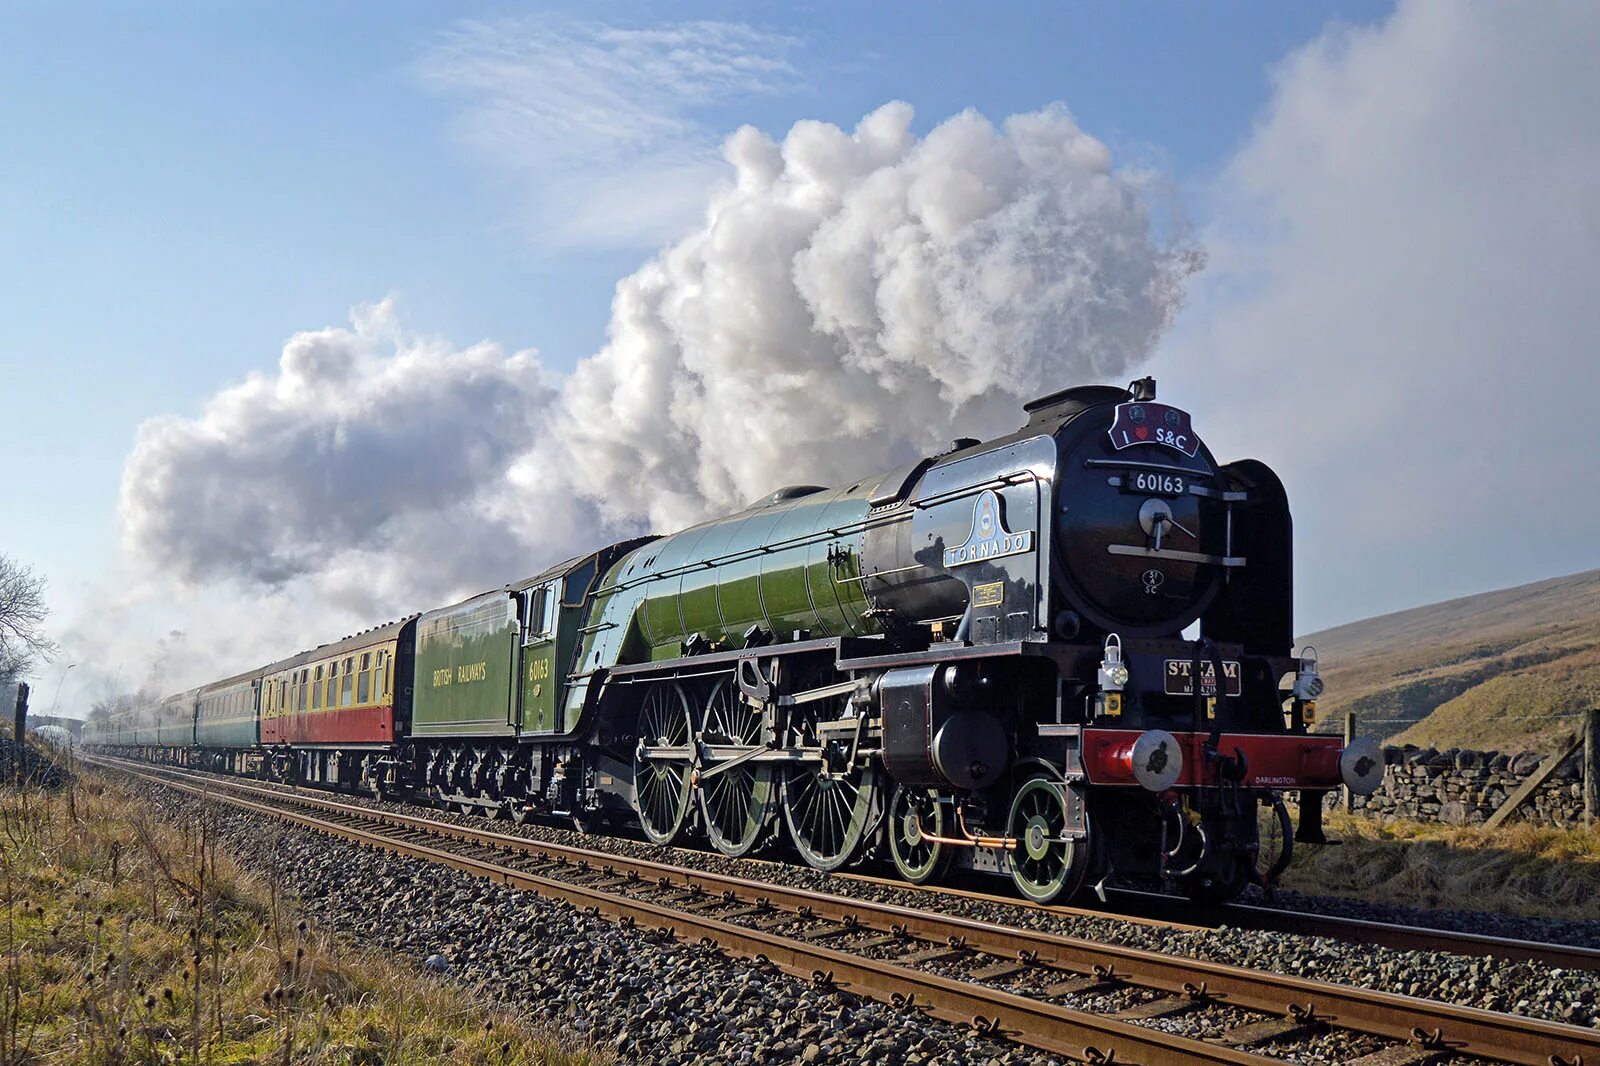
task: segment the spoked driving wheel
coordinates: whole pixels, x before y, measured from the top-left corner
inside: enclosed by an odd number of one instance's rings
[[[641,827],[648,839],[657,844],[670,843],[683,827],[690,805],[689,782],[692,728],[688,701],[680,685],[663,683],[651,686],[640,711],[634,760],[634,800]]]
[[[784,765],[781,786],[781,803],[786,824],[795,847],[810,866],[827,871],[838,869],[853,859],[878,811],[878,777],[876,769],[855,758],[854,731],[829,731],[822,728],[834,720],[828,711],[839,708],[836,701],[817,701],[792,707],[787,739],[789,744],[815,754],[815,759]]]
[[[1066,792],[1067,784],[1039,775],[1025,781],[1014,796],[1008,821],[1008,834],[1017,841],[1010,853],[1013,880],[1020,893],[1034,902],[1047,903],[1069,898],[1081,888],[1089,867],[1087,840],[1067,837]]]
[[[934,790],[910,789],[897,784],[889,803],[886,825],[890,855],[897,871],[912,884],[922,884],[938,879],[948,868],[953,857],[952,849],[941,841],[930,838],[946,836],[946,807]]]
[[[739,690],[730,677],[719,682],[712,690],[705,707],[701,736],[702,764],[697,782],[700,807],[709,840],[720,853],[735,857],[747,854],[760,843],[774,795],[772,762],[731,762],[752,749],[765,747],[770,732],[763,711],[740,698]],[[720,759],[706,758],[707,751],[715,749],[744,749]]]

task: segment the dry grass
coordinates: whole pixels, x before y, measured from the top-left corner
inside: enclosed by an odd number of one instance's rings
[[[1355,897],[1371,901],[1420,907],[1487,911],[1525,916],[1600,921],[1600,827],[1570,830],[1516,824],[1492,830],[1414,822],[1382,823],[1364,816],[1328,815],[1329,836],[1344,843],[1330,847],[1301,846],[1280,884],[1304,892]]]
[[[297,919],[278,886],[239,869],[217,845],[214,823],[171,826],[149,818],[128,795],[104,780],[91,777],[62,793],[0,790],[0,988],[0,1063],[289,1063],[366,1064],[389,1063],[538,1064],[573,1066],[600,1061],[599,1055],[473,1000],[464,990],[386,958],[336,944]]]

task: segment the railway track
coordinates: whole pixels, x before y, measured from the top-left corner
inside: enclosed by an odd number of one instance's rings
[[[863,872],[841,871],[832,875],[841,880],[902,893],[916,893],[935,898],[959,899],[1066,917],[1093,919],[1110,918],[1178,931],[1201,932],[1223,927],[1317,937],[1394,949],[1533,962],[1555,968],[1600,972],[1600,949],[1578,945],[1519,939],[1422,926],[1378,922],[1277,907],[1233,903],[1207,906],[1174,896],[1121,889],[1109,890],[1107,902],[1094,907],[1034,904],[1017,896],[943,884],[914,885],[896,877],[885,877]],[[182,770],[198,780],[234,781],[238,780],[206,771]],[[753,856],[742,861],[754,867],[785,865]],[[145,763],[127,762],[131,766],[147,767]],[[293,786],[273,785],[280,790]]]
[[[1334,1029],[1356,1035],[1361,1052],[1344,1060],[1371,1066],[1398,1066],[1466,1057],[1538,1066],[1600,1062],[1600,1031],[1189,959],[745,879],[564,845],[171,768],[95,758],[88,761],[332,835],[441,864],[598,911],[637,926],[704,943],[825,985],[920,1010],[947,1022],[972,1025],[982,1032],[1090,1063],[1273,1063]],[[1182,1014],[1198,1019],[1207,1034],[1202,1040],[1161,1030],[1161,1020]]]
[[[1509,938],[1412,925],[1382,923],[1284,908],[1236,903],[1207,907],[1179,897],[1119,889],[1109,890],[1107,904],[1094,908],[1034,904],[1016,897],[948,886],[912,885],[902,880],[848,872],[835,876],[884,887],[973,900],[1059,915],[1092,918],[1114,918],[1182,930],[1199,931],[1227,927],[1321,937],[1394,949],[1535,962],[1553,967],[1600,972],[1600,948]]]

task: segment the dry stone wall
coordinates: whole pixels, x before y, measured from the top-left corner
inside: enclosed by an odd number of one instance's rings
[[[1464,825],[1483,824],[1549,757],[1529,752],[1510,754],[1494,751],[1424,749],[1409,746],[1384,748],[1387,770],[1383,786],[1370,797],[1354,797],[1354,810],[1379,817]],[[1509,820],[1525,820],[1545,825],[1572,827],[1584,824],[1582,757],[1579,753],[1565,760]]]

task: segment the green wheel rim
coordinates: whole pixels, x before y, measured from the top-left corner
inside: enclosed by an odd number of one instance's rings
[[[767,822],[773,793],[772,763],[745,763],[702,780],[697,791],[708,838],[717,851],[735,858],[749,853],[760,843]],[[763,712],[740,698],[731,678],[717,684],[706,703],[701,734],[702,744],[725,746],[750,746],[766,744],[767,732]]]
[[[1081,886],[1086,866],[1081,845],[1075,841],[1060,839],[1066,827],[1065,786],[1048,778],[1036,777],[1024,782],[1014,797],[1008,822],[1009,834],[1018,841],[1010,853],[1013,880],[1020,893],[1034,902],[1047,903],[1072,894]]]
[[[935,879],[947,867],[950,856],[947,845],[927,839],[927,835],[944,836],[946,827],[944,807],[933,790],[913,790],[897,785],[890,802],[887,823],[890,853],[894,865],[903,878],[914,884],[923,884]]]
[[[687,700],[679,685],[658,684],[651,687],[641,708],[638,729],[639,747],[635,750],[634,765],[635,808],[643,831],[648,839],[657,844],[670,843],[682,829],[690,805],[689,764],[687,760],[662,760],[646,758],[640,750],[644,746],[687,747],[691,734],[691,724]]]

